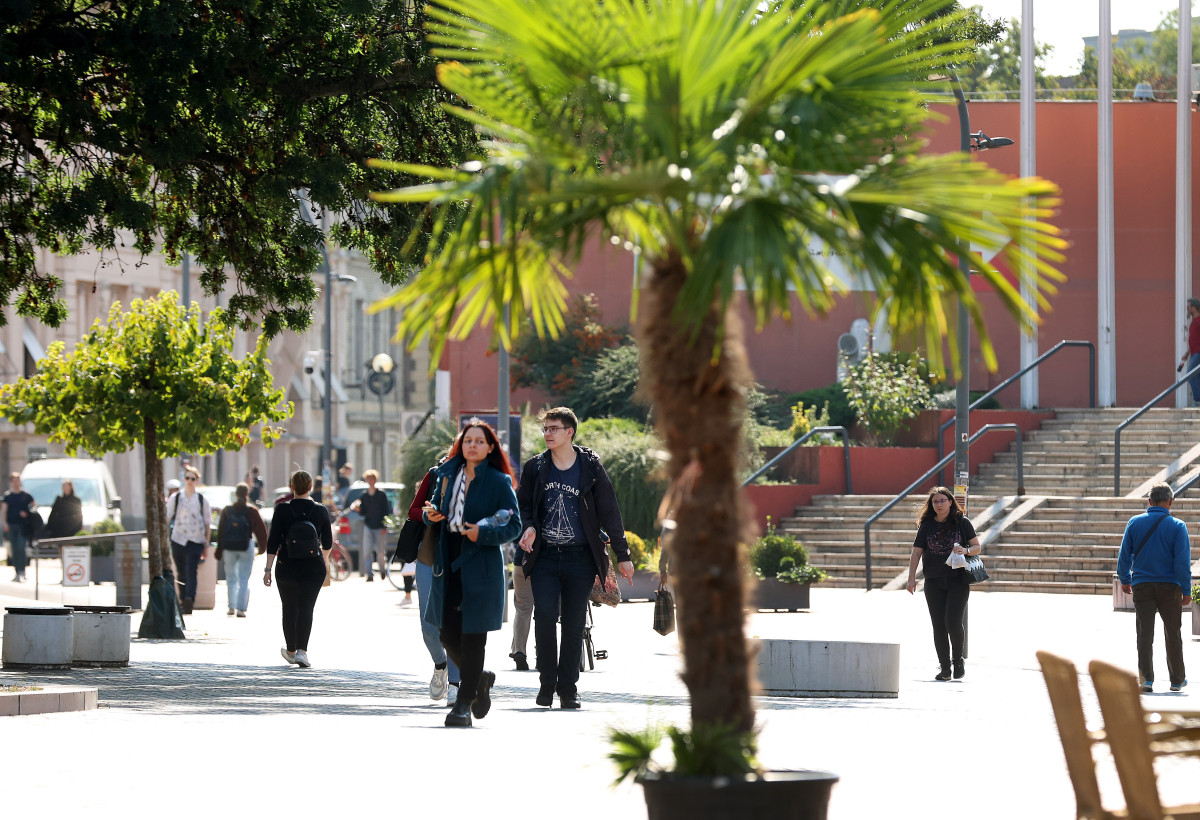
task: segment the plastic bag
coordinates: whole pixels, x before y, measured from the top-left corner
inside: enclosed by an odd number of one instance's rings
[[[953,569],[966,568],[967,564],[967,560],[965,554],[952,552],[945,563]]]

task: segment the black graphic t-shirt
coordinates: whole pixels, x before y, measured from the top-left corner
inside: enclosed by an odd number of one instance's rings
[[[951,520],[939,524],[934,518],[923,522],[919,527],[913,546],[922,549],[922,565],[925,578],[930,579],[962,576],[965,571],[952,569],[945,564],[956,543],[966,548],[972,538],[976,538],[976,533],[969,519],[962,517],[956,526]]]
[[[558,469],[551,460],[541,496],[541,535],[545,543],[554,546],[586,544],[586,537],[582,528],[580,514],[580,490],[581,468],[580,460],[577,456],[572,466],[564,471]]]

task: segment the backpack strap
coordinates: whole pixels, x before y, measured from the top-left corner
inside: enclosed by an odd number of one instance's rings
[[[1172,517],[1169,512],[1161,517],[1152,525],[1133,550],[1131,560],[1131,567],[1141,549],[1153,534],[1160,524],[1165,520]]]

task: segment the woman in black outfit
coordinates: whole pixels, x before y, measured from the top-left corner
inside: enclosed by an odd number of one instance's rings
[[[970,589],[966,569],[949,567],[946,562],[951,554],[976,555],[982,550],[972,524],[963,514],[950,490],[940,486],[931,490],[917,517],[918,529],[910,559],[907,589],[911,594],[915,592],[917,563],[922,562],[925,581],[924,589],[941,671],[934,678],[939,681],[962,678],[965,674],[963,655],[964,633],[963,620]]]
[[[52,538],[71,537],[77,535],[83,528],[83,518],[80,498],[74,494],[72,482],[68,479],[62,481],[62,494],[55,499],[47,523],[47,529]]]
[[[293,497],[290,501],[276,506],[268,538],[264,585],[272,586],[272,565],[278,560],[277,580],[282,607],[282,624],[286,645],[280,649],[284,659],[305,669],[311,666],[307,653],[316,601],[326,575],[326,565],[333,538],[328,510],[310,498],[313,482],[312,476],[303,470],[293,473],[289,482]],[[285,543],[290,527],[298,520],[308,520],[316,527],[321,547],[319,555],[309,558],[291,558]]]

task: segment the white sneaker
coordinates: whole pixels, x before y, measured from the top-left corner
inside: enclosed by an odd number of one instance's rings
[[[438,701],[445,699],[448,693],[448,666],[440,669],[435,669],[429,685],[429,691],[431,699]]]
[[[311,664],[306,651],[301,649],[296,651],[295,656],[295,661],[301,668],[310,668]]]
[[[285,647],[281,647],[280,651],[283,658],[291,664],[295,664],[298,663],[297,652],[289,652]]]

